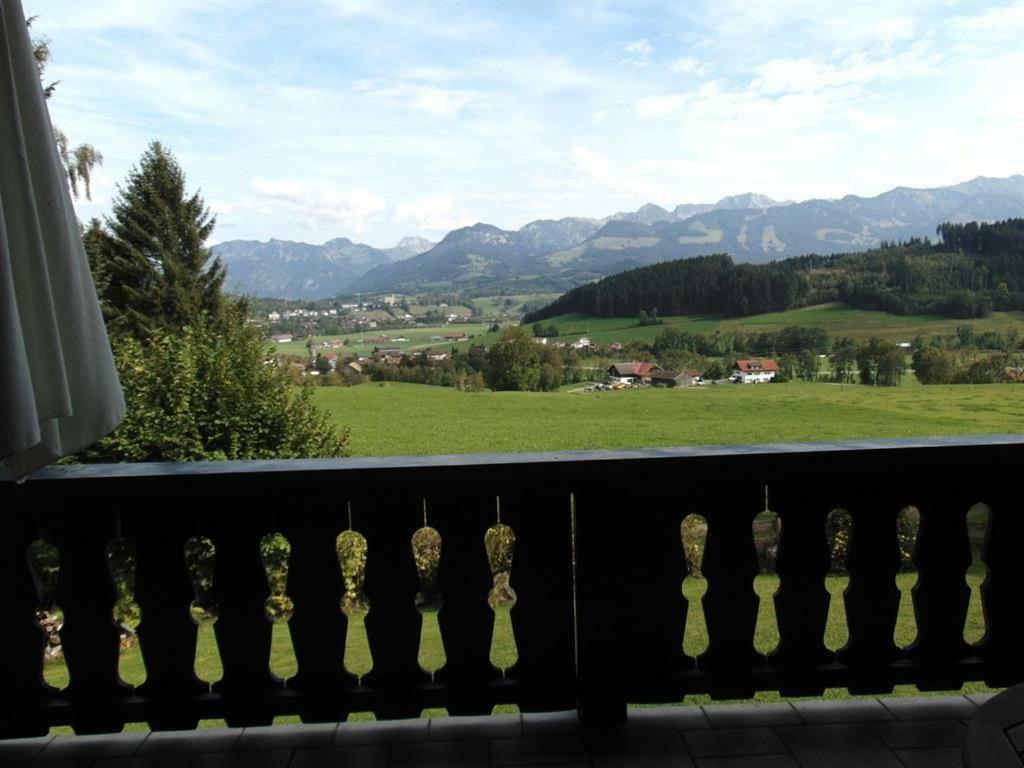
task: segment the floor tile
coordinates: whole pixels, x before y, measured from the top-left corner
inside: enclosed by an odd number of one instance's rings
[[[907,768],[962,768],[963,762],[961,748],[945,748],[897,750],[896,755]]]
[[[522,717],[517,714],[469,717],[431,718],[428,730],[428,740],[433,741],[482,740],[523,736]]]
[[[485,741],[453,741],[449,742],[410,743],[393,746],[388,768],[489,768],[489,744]]]
[[[296,751],[288,768],[387,768],[390,751],[390,747],[383,745],[367,745],[363,746],[333,747],[322,749],[301,749]]]
[[[91,768],[189,768],[194,759],[194,755],[180,753],[176,754],[143,755],[137,754],[129,757],[117,758],[102,758],[92,763]],[[48,764],[42,763],[40,768]]]
[[[958,720],[935,720],[933,721],[906,721],[871,723],[870,727],[883,741],[889,747],[895,749],[929,747],[962,747],[965,734],[965,729]]]
[[[866,724],[839,724],[835,725],[813,725],[777,727],[776,732],[802,768],[904,768],[895,756]]]
[[[588,737],[587,743],[594,768],[668,768],[672,766],[679,768],[692,768],[694,764],[678,731],[635,730],[603,735],[596,735]]]
[[[732,757],[704,758],[696,760],[696,768],[800,768],[797,762],[789,755],[763,755],[754,757]]]
[[[539,713],[522,713],[522,719],[523,731],[526,736],[547,736],[573,734],[580,733],[583,729],[576,710],[561,712]]]
[[[134,731],[125,733],[72,736],[57,736],[47,744],[38,757],[44,760],[67,758],[73,759],[127,756],[134,754],[150,733],[143,731]]]
[[[29,759],[37,754],[54,738],[51,734],[42,737],[5,740],[0,740],[0,761]]]
[[[700,707],[675,707],[632,708],[627,711],[627,728],[642,730],[684,730],[707,729],[712,725]]]
[[[713,728],[738,728],[783,725],[796,725],[804,722],[789,703],[781,703],[753,704],[731,704],[707,705],[702,708]]]
[[[793,707],[804,721],[809,724],[863,723],[868,722],[894,720],[893,716],[877,699],[855,699],[853,700],[819,700],[794,702]]]
[[[230,751],[242,734],[243,728],[210,728],[191,731],[153,731],[138,749],[137,754],[205,753]]]
[[[388,744],[427,741],[428,736],[429,720],[425,718],[416,719],[343,723],[339,726],[335,735],[334,744],[340,746],[370,744]]]
[[[701,731],[689,731],[682,734],[691,755],[696,758],[775,754],[787,752],[786,747],[771,728],[764,727],[754,728],[725,728]]]
[[[190,768],[287,768],[294,753],[290,750],[275,750],[277,751],[242,752],[203,754],[196,756]]]
[[[1007,736],[1010,740],[1017,752],[1024,752],[1024,723],[1022,723],[1005,730]]]
[[[879,700],[889,711],[899,719],[906,720],[929,720],[968,719],[974,716],[977,711],[977,705],[965,696],[948,696],[898,697],[886,697]]]
[[[334,741],[338,724],[302,724],[300,725],[291,725],[252,727],[245,728],[235,745],[233,750],[300,749],[310,749],[330,746]]]
[[[583,740],[578,736],[559,736],[537,737],[527,736],[515,739],[499,739],[491,741],[491,765],[496,766],[517,766],[586,763],[589,759]]]
[[[980,707],[999,692],[984,692],[986,693],[967,694],[967,698]]]

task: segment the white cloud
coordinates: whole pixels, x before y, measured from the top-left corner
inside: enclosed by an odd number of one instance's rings
[[[614,166],[607,156],[588,146],[576,145],[571,148],[569,158],[572,164],[590,181],[630,199],[645,202],[655,201],[666,202],[672,199],[672,192],[662,183],[629,170],[623,170]]]
[[[655,50],[654,46],[646,39],[639,39],[622,44],[621,49],[626,55],[625,61],[634,64],[642,65],[647,63]]]
[[[669,69],[677,74],[702,76],[705,72],[705,68],[698,59],[691,57],[682,57],[673,60],[669,64]]]
[[[688,97],[682,93],[642,97],[636,100],[634,107],[638,116],[648,118],[665,117],[676,113],[686,104]]]
[[[445,232],[474,223],[467,212],[457,207],[452,196],[443,194],[435,194],[407,202],[400,203],[396,208],[393,220],[398,223],[412,225],[421,230]]]
[[[403,81],[392,81],[381,77],[354,82],[352,90],[361,95],[389,103],[393,106],[402,109],[409,109],[438,117],[456,117],[469,107],[483,99],[483,93],[474,90],[441,88],[435,85]]]
[[[266,210],[284,206],[289,215],[300,217],[311,227],[336,226],[357,233],[365,231],[367,224],[386,209],[386,201],[381,196],[365,190],[341,191],[328,185],[284,179],[274,180],[257,177],[252,179],[252,186],[265,205],[260,206]]]
[[[865,84],[875,81],[896,81],[914,77],[934,74],[936,65],[941,61],[941,55],[925,40],[900,53],[877,56],[861,52],[835,62],[816,61],[807,58],[797,59],[776,59],[768,61],[757,67],[758,78],[753,84],[757,89],[770,94],[794,92],[814,92],[826,88],[854,84]]]

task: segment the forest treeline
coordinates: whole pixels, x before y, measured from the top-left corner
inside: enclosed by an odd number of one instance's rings
[[[965,319],[985,316],[992,310],[1024,309],[1024,218],[992,223],[941,224],[937,229],[938,244],[925,237],[897,243],[883,243],[879,248],[859,253],[799,256],[762,265],[735,264],[727,253],[665,262],[624,272],[571,290],[547,306],[527,315],[523,322],[533,322],[573,312],[602,317],[634,316],[642,312],[664,316],[695,314],[742,316],[782,311],[837,300],[854,307],[903,314],[936,314]]]

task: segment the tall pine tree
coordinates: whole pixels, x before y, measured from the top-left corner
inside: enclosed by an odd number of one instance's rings
[[[108,313],[108,327],[114,332],[143,338],[157,331],[177,331],[204,314],[214,323],[221,316],[224,306],[221,290],[226,274],[222,264],[205,245],[216,223],[198,191],[187,196],[185,175],[171,153],[159,142],[152,142],[142,157],[139,166],[130,170],[125,185],[119,188],[106,222],[109,232],[96,238],[92,245],[101,252],[96,260],[102,262],[105,281],[103,301]]]

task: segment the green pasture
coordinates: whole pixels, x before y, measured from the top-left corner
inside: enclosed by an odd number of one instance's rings
[[[951,335],[961,324],[970,323],[978,333],[990,330],[1006,331],[1014,327],[1024,335],[1024,312],[993,312],[986,318],[963,320],[934,315],[899,316],[877,311],[854,309],[839,303],[830,303],[782,312],[735,318],[706,315],[666,317],[663,324],[640,327],[635,317],[599,318],[574,313],[555,317],[545,321],[557,325],[561,337],[568,341],[585,334],[597,343],[606,344],[616,341],[624,343],[634,340],[652,342],[659,331],[669,326],[693,333],[713,334],[717,331],[725,333],[741,330],[745,332],[776,331],[789,325],[824,326],[833,337],[847,336],[859,340],[877,336],[895,342],[912,341],[916,335]]]
[[[320,335],[312,337],[316,344],[331,340],[348,341],[348,346],[330,350],[336,353],[367,354],[373,351],[374,347],[395,347],[407,351],[437,347],[451,346],[453,342],[437,341],[430,341],[430,336],[442,336],[446,333],[465,333],[467,337],[472,336],[476,337],[487,332],[489,324],[459,323],[455,324],[414,328],[403,328],[379,330],[368,330],[364,332],[324,336]],[[269,342],[277,353],[306,356],[307,352],[306,344],[307,339],[303,337],[284,343]],[[385,342],[365,342],[366,338],[386,336],[391,340]],[[404,342],[394,341],[397,337],[406,337]],[[467,345],[466,340],[459,344]]]
[[[681,389],[647,388],[605,392],[463,392],[450,388],[383,382],[350,387],[326,387],[315,390],[314,399],[338,425],[351,427],[351,452],[360,456],[609,449],[706,444],[732,444],[1024,432],[1024,386],[1010,384],[883,387],[800,382],[750,385],[723,384]]]
[[[476,297],[472,301],[483,317],[490,319],[518,318],[522,313],[522,306],[526,303],[549,303],[561,295],[556,293],[542,293],[538,294],[522,294],[502,296]],[[512,301],[510,305],[506,305],[506,300]]]

